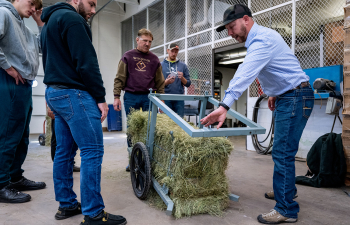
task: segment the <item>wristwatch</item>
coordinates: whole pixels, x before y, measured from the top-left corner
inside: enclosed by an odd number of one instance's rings
[[[220,101],[219,106],[220,106],[224,107],[227,111],[231,108],[229,107],[225,104],[226,103],[221,102]]]

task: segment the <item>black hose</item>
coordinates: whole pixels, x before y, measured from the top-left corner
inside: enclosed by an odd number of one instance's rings
[[[261,141],[258,140],[257,134],[251,135],[253,144],[255,149],[258,154],[262,154],[265,155],[271,153],[273,144],[274,126],[274,122],[273,113],[272,115],[272,119],[271,124],[268,135],[266,136],[265,140]],[[260,104],[263,99],[267,99],[269,97],[265,94],[264,94],[260,96],[256,102],[254,107],[252,119],[256,124],[257,122],[258,116],[258,112],[260,105]],[[271,134],[271,138],[269,143],[266,147],[262,145],[268,138]]]

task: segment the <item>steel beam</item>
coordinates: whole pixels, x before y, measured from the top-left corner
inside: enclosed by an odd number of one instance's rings
[[[219,102],[213,98],[208,96],[197,96],[193,95],[189,96],[181,95],[171,95],[149,94],[149,98],[152,103],[152,112],[155,112],[153,107],[158,107],[167,115],[189,135],[192,137],[212,137],[235,136],[245,135],[260,134],[264,134],[266,131],[266,129],[260,125],[250,120],[246,117],[231,109],[228,112],[228,114],[242,122],[247,125],[247,127],[233,128],[222,128],[218,129],[214,128],[213,129],[209,128],[196,129],[191,126],[172,110],[165,104],[160,100],[199,100],[208,101],[218,107]],[[154,125],[154,131],[155,129],[156,114],[152,113],[151,124],[151,130]],[[202,104],[203,109],[206,104]],[[150,142],[150,147],[152,147],[152,142]]]
[[[162,199],[163,201],[167,206],[166,215],[171,216],[172,214],[173,209],[174,205],[173,201],[169,198],[168,193],[165,193],[163,188],[160,185],[155,179],[156,178],[152,177],[152,183],[154,188]]]
[[[148,136],[149,151],[149,155],[152,159],[153,157],[154,139],[155,134],[156,124],[157,118],[158,108],[156,104],[152,104],[151,118],[149,131]]]
[[[138,0],[114,0],[114,1],[127,4],[134,5],[139,5],[139,4]]]

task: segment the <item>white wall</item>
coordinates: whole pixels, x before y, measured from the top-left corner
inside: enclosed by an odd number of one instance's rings
[[[45,120],[46,111],[45,98],[45,86],[43,83],[44,73],[42,65],[42,60],[40,55],[40,65],[38,73],[36,79],[38,82],[38,86],[32,89],[33,108],[32,115],[30,125],[30,133],[36,133],[34,134],[43,133],[43,124]],[[24,21],[27,27],[33,31],[34,33],[38,34],[38,28],[36,23],[31,17],[28,19],[24,19]]]
[[[95,16],[92,24],[92,28],[93,44],[95,48],[98,58],[101,73],[106,91],[106,100],[107,104],[113,104],[114,98],[113,92],[114,84],[114,79],[116,75],[118,67],[118,64],[122,56],[121,49],[121,35],[120,33],[121,29],[120,24],[122,17],[115,14],[109,13],[103,11]],[[103,121],[103,127],[107,127],[107,121]],[[125,128],[127,123],[123,122],[123,131]],[[122,114],[123,119],[125,118],[124,111],[123,109]]]

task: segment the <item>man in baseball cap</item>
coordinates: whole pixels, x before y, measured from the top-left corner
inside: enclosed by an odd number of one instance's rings
[[[177,49],[179,50],[179,48],[178,44],[174,43],[172,43],[168,45],[168,49],[170,50]]]
[[[177,57],[179,50],[179,45],[176,43],[170,43],[167,48],[168,57],[164,59],[161,63],[162,68],[162,72],[165,80],[165,94],[184,94],[184,87],[189,87],[191,84],[190,78],[189,71],[186,64],[178,59]],[[165,104],[175,112],[181,117],[184,117],[184,101],[174,100],[165,100]]]
[[[230,7],[224,12],[223,21],[220,26],[215,30],[218,32],[220,32],[224,30],[226,25],[236,20],[241,18],[246,15],[250,17],[252,17],[251,11],[250,10],[247,6],[239,4],[237,4]]]
[[[298,60],[279,33],[274,30],[260,26],[253,21],[250,9],[246,5],[237,4],[228,8],[224,13],[222,25],[216,29],[220,32],[226,29],[229,35],[241,43],[245,42],[247,53],[243,63],[239,66],[225,93],[223,101],[219,104],[219,108],[200,121],[207,127],[215,122],[219,122],[217,128],[220,128],[226,117],[227,112],[233,104],[257,77],[264,92],[269,96],[268,105],[270,110],[274,111],[275,129],[272,156],[275,164],[273,178],[273,192],[264,193],[266,198],[274,199],[276,202],[275,208],[268,213],[262,214],[258,216],[258,221],[265,224],[277,224],[287,222],[292,223],[297,222],[299,207],[298,203],[292,199],[296,197],[295,176],[295,156],[298,150],[300,139],[308,119],[312,111],[314,104],[314,95],[309,83],[309,78],[301,68]]]

